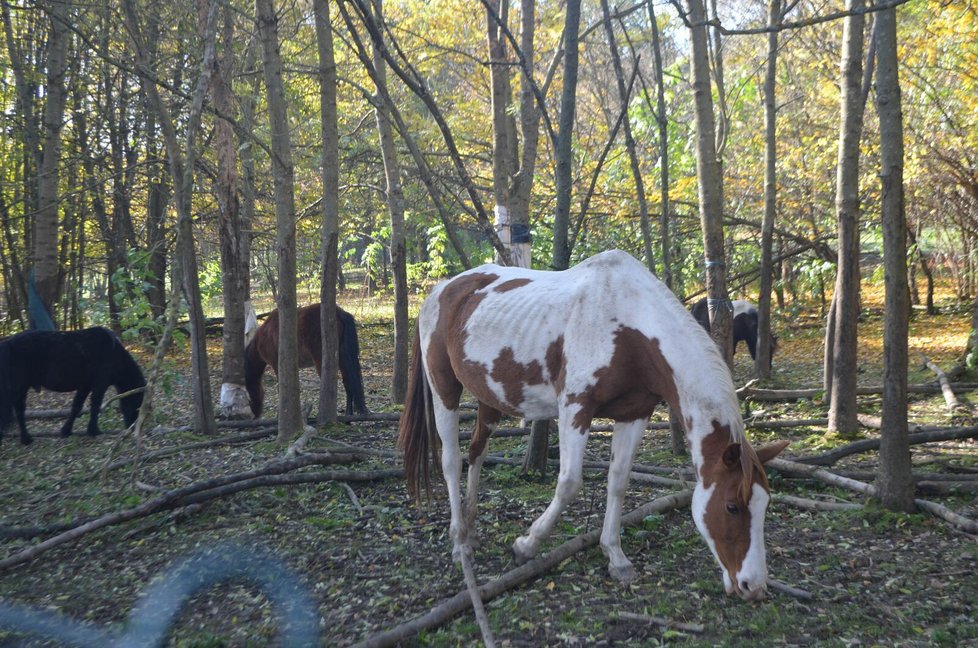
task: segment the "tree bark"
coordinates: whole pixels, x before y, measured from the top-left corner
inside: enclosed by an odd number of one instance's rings
[[[320,335],[322,350],[317,421],[320,426],[336,422],[337,410],[338,331],[336,321],[339,219],[339,170],[337,100],[336,92],[337,78],[332,35],[332,27],[328,0],[314,0],[313,5],[318,50],[322,147],[321,177],[323,186],[321,241]]]
[[[692,69],[695,109],[697,168],[700,217],[704,243],[707,288],[712,336],[729,366],[732,366],[732,305],[727,294],[723,223],[723,190],[720,164],[717,156],[714,113],[710,82],[710,73],[708,57],[708,35],[705,23],[705,12],[702,0],[688,0],[692,56]]]
[[[841,81],[842,90],[836,196],[836,209],[838,229],[838,265],[835,289],[836,299],[834,340],[832,347],[832,379],[829,430],[852,434],[858,428],[856,395],[857,361],[857,320],[859,312],[859,197],[858,193],[859,173],[859,145],[864,113],[861,98],[862,62],[865,16],[860,13],[851,13],[844,21],[842,48]],[[846,6],[849,11],[860,9],[864,6],[864,0],[847,0]]]
[[[279,312],[278,369],[279,430],[278,441],[285,444],[303,430],[298,373],[296,276],[296,236],[294,186],[294,168],[278,34],[278,19],[273,6],[273,0],[255,0],[255,8],[262,48],[262,59],[271,133],[271,158],[274,183],[276,222],[276,246],[279,284],[276,304]]]
[[[878,12],[875,21],[877,64],[877,107],[880,123],[881,178],[885,281],[884,384],[879,472],[875,483],[884,507],[908,512],[914,510],[914,487],[908,439],[907,404],[908,334],[909,314],[906,256],[907,242],[903,187],[903,160],[904,154],[902,112],[898,69],[896,8]]]
[[[564,56],[564,74],[560,105],[558,137],[555,153],[556,179],[556,202],[554,222],[554,236],[552,266],[554,270],[563,270],[569,268],[571,252],[568,238],[572,187],[572,147],[573,129],[575,121],[579,50],[579,33],[581,9],[581,0],[568,0],[565,13],[564,34],[565,49]]]
[[[758,334],[755,363],[755,375],[760,379],[769,378],[771,371],[771,308],[773,281],[773,233],[776,216],[777,200],[777,182],[776,163],[777,159],[776,132],[777,107],[776,100],[776,75],[778,44],[778,28],[781,22],[781,0],[768,0],[768,23],[772,29],[768,36],[768,54],[764,90],[765,116],[765,205],[762,229],[760,287],[758,302]]]
[[[213,63],[217,3],[210,5],[204,31],[204,55],[187,118],[184,151],[179,147],[174,123],[155,85],[152,63],[148,58],[140,29],[134,0],[124,0],[123,6],[127,25],[136,50],[138,68],[143,89],[158,119],[167,150],[178,215],[177,242],[178,263],[174,264],[172,281],[182,286],[190,313],[191,355],[195,429],[202,434],[212,434],[215,430],[206,349],[205,324],[203,320],[196,255],[192,227],[192,196],[194,173],[197,157],[196,139]]]
[[[655,272],[655,263],[653,255],[649,214],[644,182],[628,113],[629,96],[626,90],[626,85],[622,65],[614,32],[607,0],[601,0],[604,25],[615,76],[617,89],[623,117],[622,129],[635,187],[635,198],[639,206],[640,226],[646,263],[651,272]]]
[[[242,240],[244,236],[240,215],[237,164],[237,142],[232,123],[226,119],[219,117],[215,120],[215,145],[218,161],[216,193],[217,197],[224,311],[222,370],[222,381],[219,404],[219,413],[222,418],[250,418],[249,398],[244,387],[245,284],[248,280],[247,260],[242,253]],[[221,55],[217,58],[211,90],[215,108],[222,116],[235,117],[235,105],[232,87],[234,60],[234,32],[233,15],[230,7],[225,5],[221,10]]]
[[[390,393],[391,401],[396,404],[403,403],[407,392],[409,335],[408,296],[405,230],[405,199],[400,179],[401,171],[395,148],[395,142],[388,108],[384,102],[379,102],[375,109],[378,132],[385,171],[386,185],[386,194],[391,226],[390,253],[391,266],[394,282],[394,352]],[[373,56],[375,70],[382,85],[386,87],[387,69],[383,56],[375,44]],[[384,25],[383,0],[373,0],[378,24]]]
[[[38,295],[53,321],[54,306],[61,292],[62,274],[58,257],[59,205],[59,170],[62,145],[61,138],[67,93],[65,79],[67,71],[68,29],[68,10],[70,3],[54,1],[44,3],[50,22],[47,47],[45,95],[46,99],[42,121],[42,155],[37,177],[38,210],[34,220],[34,233],[32,255],[32,265]]]

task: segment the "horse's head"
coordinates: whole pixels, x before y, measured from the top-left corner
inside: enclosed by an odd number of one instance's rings
[[[695,523],[721,567],[726,592],[731,595],[735,593],[745,600],[758,600],[763,597],[767,586],[766,554],[764,540],[764,516],[770,497],[769,484],[762,464],[776,456],[787,446],[788,442],[778,442],[753,450],[746,442],[742,443],[728,443],[718,452],[705,454],[698,481],[693,494],[692,509]]]
[[[144,398],[144,394],[141,390],[140,392],[126,396],[120,399],[120,410],[124,418],[124,422],[127,429],[131,427],[136,421]]]

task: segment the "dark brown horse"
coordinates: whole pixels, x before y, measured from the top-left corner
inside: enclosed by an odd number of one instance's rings
[[[255,417],[259,417],[263,409],[264,391],[261,379],[268,365],[277,373],[279,328],[278,310],[273,310],[258,329],[245,351],[245,378],[252,411]],[[355,320],[351,314],[337,307],[337,323],[339,346],[339,367],[347,397],[346,414],[365,414],[369,412],[366,406],[359,354],[359,347]],[[298,350],[300,367],[315,367],[318,375],[321,370],[322,350],[320,332],[320,303],[298,308]]]

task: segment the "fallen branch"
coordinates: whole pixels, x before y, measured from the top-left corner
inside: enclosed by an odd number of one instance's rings
[[[94,519],[88,520],[38,544],[26,548],[0,561],[0,570],[4,570],[29,561],[51,549],[108,526],[147,516],[160,511],[187,505],[201,500],[195,500],[192,496],[199,493],[232,486],[236,482],[251,481],[262,476],[279,474],[310,465],[334,464],[353,461],[359,459],[356,455],[320,454],[316,455],[304,455],[291,460],[280,460],[255,470],[221,477],[193,484],[167,492],[160,496],[130,509],[106,514]]]
[[[795,463],[824,466],[831,466],[840,459],[850,455],[879,449],[880,439],[866,439],[851,443],[822,454],[794,459]],[[978,437],[978,425],[964,428],[938,428],[909,435],[908,440],[911,446],[931,442]]]
[[[825,393],[823,388],[811,388],[787,390],[761,389],[745,386],[736,391],[740,398],[750,398],[756,401],[788,401],[806,399],[813,400],[820,397]],[[907,385],[907,393],[932,394],[942,392],[939,384],[929,383]],[[883,393],[883,386],[866,386],[857,388],[856,395],[878,395]],[[956,392],[963,392],[978,389],[978,383],[951,383],[950,388]]]
[[[877,496],[877,489],[873,485],[841,476],[818,467],[778,458],[766,462],[766,467],[788,474],[800,475],[816,479],[827,484],[862,493],[871,497]],[[954,526],[968,533],[978,534],[978,522],[960,515],[940,504],[921,499],[913,499],[917,507],[945,520]]]
[[[684,632],[699,634],[705,632],[705,626],[702,624],[690,624],[671,620],[660,617],[622,611],[617,614],[618,619],[663,627],[678,630]]]
[[[143,455],[140,460],[145,463],[150,460],[158,459],[193,450],[222,445],[228,445],[256,440],[275,435],[277,427],[269,427],[257,431],[240,434],[223,436],[218,438],[189,444],[156,450]],[[104,467],[104,471],[111,471],[127,465],[133,461],[135,457],[128,457],[116,461]]]
[[[805,590],[799,589],[786,584],[776,579],[768,578],[768,587],[774,590],[802,600],[810,601],[814,599],[813,595]]]
[[[829,502],[804,498],[782,494],[776,494],[772,497],[774,501],[807,510],[819,511],[859,510],[864,508],[863,505],[845,502]]]
[[[489,601],[503,593],[545,572],[555,568],[572,555],[598,543],[602,529],[596,529],[567,541],[541,556],[505,573],[497,579],[481,586],[479,591],[482,601]],[[471,603],[467,589],[444,601],[429,612],[357,644],[357,648],[375,648],[392,646],[426,629],[436,627],[467,609]],[[689,505],[693,491],[687,490],[654,500],[622,517],[622,526],[631,526],[639,523],[652,513],[661,513]]]
[[[959,402],[953,390],[950,385],[946,374],[941,368],[921,352],[920,356],[924,365],[934,372],[940,384],[941,390],[945,400],[948,411],[952,412],[959,409],[968,409]]]

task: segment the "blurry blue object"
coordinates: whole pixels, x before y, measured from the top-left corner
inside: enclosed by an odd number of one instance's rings
[[[34,271],[32,267],[27,284],[27,307],[29,319],[30,330],[53,331],[57,330],[49,311],[38,293],[35,284]]]

